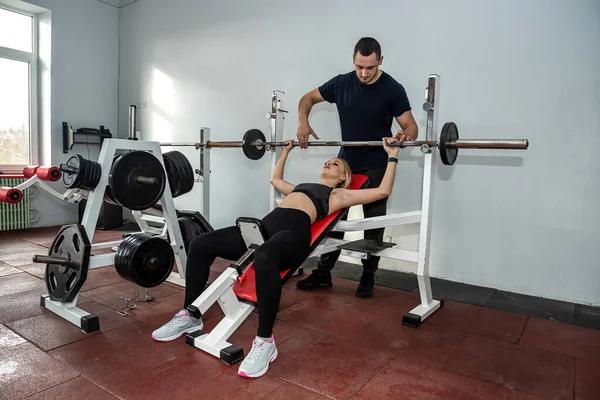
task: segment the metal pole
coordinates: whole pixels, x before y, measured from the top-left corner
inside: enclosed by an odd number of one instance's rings
[[[201,166],[200,166],[202,173],[202,214],[207,221],[210,222],[210,176],[211,172],[210,161],[210,152],[208,149],[200,148],[201,154]],[[202,127],[200,133],[200,139],[202,142],[206,142],[210,141],[210,128],[206,127]]]
[[[128,133],[128,139],[131,140],[137,140],[137,107],[134,105],[130,105],[129,108],[129,112]]]
[[[283,126],[285,115],[288,111],[284,107],[284,98],[285,92],[279,90],[275,90],[272,92],[271,103],[271,112],[267,114],[267,119],[269,119],[271,123],[271,134],[270,141],[277,142],[283,138]],[[277,200],[282,197],[280,192],[276,190],[273,185],[269,185],[269,212],[278,206]],[[282,152],[282,148],[272,147],[271,152],[270,173],[272,175],[278,160],[280,157]]]

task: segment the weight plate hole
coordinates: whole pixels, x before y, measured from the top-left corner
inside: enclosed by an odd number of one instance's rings
[[[52,289],[52,291],[55,291],[57,287],[57,281],[54,273],[52,271],[50,274],[50,282]]]
[[[61,235],[58,239],[54,247],[53,248],[53,252],[56,253],[57,253],[64,239],[64,235]]]
[[[78,253],[80,252],[79,237],[77,234],[74,234],[72,238],[74,249],[75,247],[75,252]]]
[[[73,283],[75,279],[77,274],[76,273],[72,273],[69,278],[67,282],[66,283],[66,287],[67,291],[70,291],[72,289]]]

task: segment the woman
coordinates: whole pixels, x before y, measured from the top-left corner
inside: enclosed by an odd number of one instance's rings
[[[259,321],[258,331],[251,350],[240,365],[238,375],[249,378],[256,378],[265,374],[270,364],[278,355],[272,332],[279,306],[282,289],[280,271],[301,265],[310,254],[311,226],[315,221],[337,211],[354,205],[370,203],[389,196],[392,190],[399,147],[388,147],[394,141],[391,137],[383,139],[383,147],[390,157],[384,177],[379,187],[359,190],[347,190],[353,174],[345,160],[334,158],[327,161],[321,171],[321,183],[304,183],[296,186],[283,180],[284,166],[289,153],[293,147],[289,141],[276,165],[271,182],[285,197],[278,207],[263,218],[262,222],[269,238],[255,251],[254,260]],[[186,278],[186,291],[184,307],[165,325],[153,332],[152,338],[159,341],[170,341],[203,328],[203,320],[193,318],[186,309],[203,291],[208,280],[211,265],[216,257],[234,261],[240,259],[247,249],[238,228],[234,225],[195,237],[190,243],[187,257]]]

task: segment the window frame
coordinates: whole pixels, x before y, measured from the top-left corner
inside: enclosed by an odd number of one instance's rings
[[[38,95],[39,91],[38,84],[39,57],[38,24],[38,18],[37,14],[26,10],[14,7],[4,3],[0,0],[0,8],[13,12],[25,15],[32,18],[32,53],[28,52],[0,46],[0,58],[10,59],[16,61],[27,62],[29,65],[29,151],[30,165],[38,165],[40,158],[39,146],[40,140],[39,136]],[[0,172],[22,174],[23,170],[27,165],[9,164],[0,164]]]

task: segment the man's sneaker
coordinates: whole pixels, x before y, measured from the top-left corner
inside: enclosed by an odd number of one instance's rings
[[[194,332],[203,329],[203,323],[201,319],[197,319],[193,317],[185,309],[178,312],[173,319],[152,333],[152,339],[159,341],[171,341],[176,339],[187,333]]]
[[[254,339],[252,348],[241,364],[238,370],[238,375],[248,378],[257,378],[265,374],[269,368],[269,364],[277,358],[278,354],[273,335],[268,341],[258,337]]]
[[[367,298],[372,296],[374,291],[374,274],[363,272],[359,285],[356,292],[356,296],[360,298]]]
[[[313,269],[311,274],[306,278],[302,280],[298,281],[296,285],[298,289],[307,290],[319,287],[332,287],[332,278],[329,272],[324,273],[317,270],[318,269]]]

